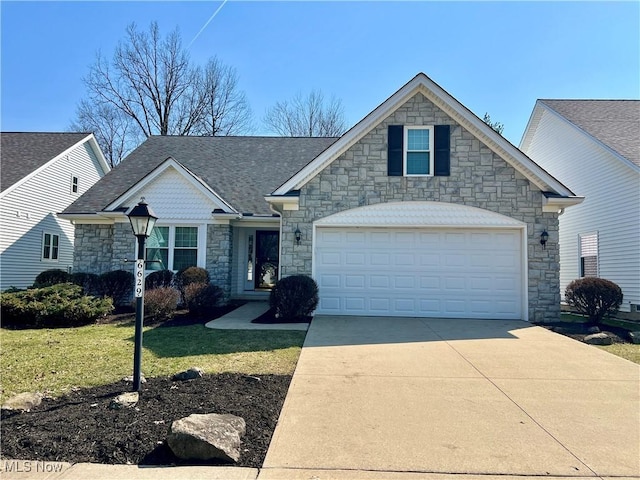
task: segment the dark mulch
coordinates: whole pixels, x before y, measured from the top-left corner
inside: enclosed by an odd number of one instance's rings
[[[251,322],[251,323],[264,324],[291,323],[310,323],[313,317],[311,316],[305,316],[297,317],[289,319],[285,319],[276,317],[275,308],[271,308]]]
[[[539,324],[543,327],[553,331],[580,341],[584,341],[584,337],[592,333],[587,331],[594,324],[573,322],[556,322],[552,323]],[[614,343],[631,343],[629,336],[629,331],[623,328],[605,325],[600,325],[599,327],[601,332],[606,334],[611,337]]]
[[[139,403],[135,409],[109,410],[110,400],[116,395],[131,390],[131,385],[124,382],[75,391],[61,398],[43,400],[42,405],[30,412],[10,415],[3,413],[1,425],[2,458],[113,464],[174,465],[197,464],[217,465],[213,462],[181,461],[174,456],[166,444],[166,435],[171,422],[194,413],[228,413],[243,417],[247,425],[247,431],[244,437],[239,466],[261,467],[290,382],[291,376],[268,375],[252,376],[237,374],[220,374],[180,383],[166,378],[150,378],[142,387]]]
[[[186,309],[180,309],[176,311],[172,319],[159,323],[153,322],[150,318],[146,317],[144,321],[144,326],[169,327],[173,327],[186,326],[198,324],[204,324],[210,321],[221,317],[245,304],[247,302],[239,301],[234,301],[226,305],[208,310],[206,314],[195,314]],[[135,309],[119,309],[111,315],[99,320],[97,323],[105,324],[106,323],[115,323],[126,324],[135,322]]]

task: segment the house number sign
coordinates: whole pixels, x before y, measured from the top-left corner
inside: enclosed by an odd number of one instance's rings
[[[143,298],[144,282],[144,260],[138,259],[135,266],[135,298]]]

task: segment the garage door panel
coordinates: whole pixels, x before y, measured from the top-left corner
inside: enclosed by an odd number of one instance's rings
[[[505,230],[459,229],[454,232],[443,229],[414,229],[317,227],[314,257],[314,271],[320,290],[319,313],[365,315],[434,316],[453,318],[473,317],[488,318],[521,318],[522,300],[521,234],[519,230]]]

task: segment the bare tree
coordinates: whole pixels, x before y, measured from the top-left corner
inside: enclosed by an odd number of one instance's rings
[[[493,122],[492,123],[491,118],[487,111],[483,117],[483,121],[488,125],[495,131],[501,135],[504,130],[504,124],[497,121]]]
[[[334,137],[342,135],[346,129],[342,102],[334,97],[325,102],[324,94],[319,90],[312,90],[306,97],[300,93],[296,94],[292,100],[278,102],[267,110],[263,121],[269,130],[280,135],[287,136]]]
[[[128,141],[136,135],[147,137],[153,135],[225,135],[239,133],[250,126],[251,112],[244,93],[238,89],[238,78],[235,70],[212,57],[204,68],[192,65],[187,51],[183,48],[181,37],[177,29],[162,37],[156,22],[150,25],[148,32],[139,30],[134,23],[127,27],[125,39],[118,44],[110,62],[99,53],[84,80],[89,95],[78,107],[78,117],[74,124],[84,125],[83,117],[101,117],[103,112],[118,112],[129,121],[120,125],[118,136],[126,137]],[[116,158],[118,151],[117,147],[113,153]]]
[[[109,104],[102,104],[95,107],[86,100],[82,100],[76,109],[76,118],[69,127],[69,131],[86,132],[93,132],[100,147],[110,166],[113,167],[136,146],[140,140],[140,135],[136,135],[137,127],[130,118],[125,115],[118,109]]]
[[[244,92],[238,89],[238,76],[235,69],[225,65],[215,58],[211,58],[207,63],[202,73],[201,91],[203,100],[203,115],[195,133],[202,135],[214,136],[239,134],[251,128],[252,113]]]

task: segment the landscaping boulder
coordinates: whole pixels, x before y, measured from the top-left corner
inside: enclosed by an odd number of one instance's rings
[[[584,337],[583,341],[588,344],[595,345],[611,345],[614,340],[605,333],[596,333],[594,334],[588,335]]]
[[[178,381],[185,381],[194,379],[202,377],[204,372],[200,367],[192,367],[187,370],[173,375],[172,379]]]
[[[633,332],[629,332],[629,338],[633,344],[640,344],[640,331],[631,331]]]
[[[1,409],[8,411],[25,411],[27,412],[36,407],[40,405],[42,401],[42,394],[38,393],[34,393],[26,392],[27,393],[22,393],[10,398],[2,405]]]
[[[113,409],[132,408],[136,406],[139,400],[139,392],[128,392],[117,396],[110,402],[109,408]]]
[[[587,333],[591,334],[600,333],[602,332],[598,326],[592,326],[587,329]]]
[[[194,414],[172,422],[167,439],[167,443],[172,451],[178,458],[203,460],[218,459],[230,462],[238,462],[240,454],[241,437],[246,433],[246,425],[243,418],[228,414]]]

